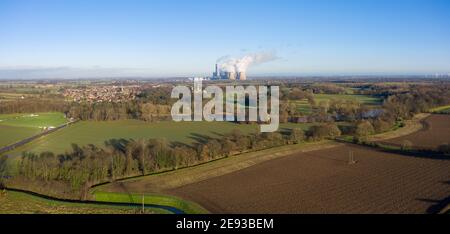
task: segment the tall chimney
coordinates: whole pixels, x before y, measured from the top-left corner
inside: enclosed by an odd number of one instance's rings
[[[215,72],[213,72],[213,79],[219,79],[218,66],[219,65],[215,64]]]

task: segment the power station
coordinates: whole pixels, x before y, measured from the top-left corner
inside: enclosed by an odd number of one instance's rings
[[[213,74],[212,79],[217,80],[221,79],[228,80],[246,80],[246,73],[241,71],[242,72],[235,72],[225,71],[219,70],[218,65],[217,63],[215,66],[215,72],[213,72]]]

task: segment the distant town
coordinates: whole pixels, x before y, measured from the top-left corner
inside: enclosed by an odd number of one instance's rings
[[[112,86],[97,86],[82,88],[72,88],[64,90],[63,95],[67,98],[75,102],[85,102],[83,101],[92,102],[120,102],[132,100],[136,99],[136,95],[140,93],[141,87],[137,85],[119,86],[114,85]]]

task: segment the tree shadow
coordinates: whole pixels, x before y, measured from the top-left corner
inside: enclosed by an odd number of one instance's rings
[[[418,198],[417,200],[426,202],[431,203],[433,203],[434,204],[427,208],[426,213],[431,214],[437,214],[443,211],[443,209],[450,205],[450,196],[447,197],[441,200],[432,199],[424,198]],[[450,180],[448,181],[441,181],[441,183],[445,184],[450,185]]]
[[[218,137],[221,138],[225,136],[225,134],[214,131],[211,131],[211,132],[213,135]]]
[[[207,135],[195,133],[191,133],[190,136],[187,137],[194,140],[198,143],[204,144],[206,143],[213,138]]]
[[[120,182],[112,182],[114,187],[114,183],[116,184],[116,185],[122,192],[123,193],[127,195],[130,203],[135,203],[134,199],[132,194],[124,184]]]
[[[335,139],[335,141],[348,144],[356,147],[365,148],[370,148],[374,151],[388,153],[392,153],[398,155],[409,157],[428,159],[437,160],[450,160],[450,156],[445,154],[430,150],[418,150],[414,149],[406,150],[392,148],[386,147],[386,145],[382,146],[369,144],[360,144],[347,141],[339,139]]]
[[[192,148],[192,145],[182,142],[178,141],[174,141],[176,142],[170,142],[170,146],[174,148],[177,147],[187,147]]]
[[[114,149],[123,153],[126,153],[126,148],[128,144],[129,144],[131,140],[127,140],[127,139],[122,138],[120,139],[111,139],[107,140],[104,142],[105,146],[110,146]]]
[[[279,133],[283,134],[281,135],[286,135],[286,136],[290,134],[288,133],[290,133],[292,129],[290,128],[279,128]]]

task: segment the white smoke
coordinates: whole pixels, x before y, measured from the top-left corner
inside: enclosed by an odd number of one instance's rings
[[[218,59],[217,61],[220,71],[233,72],[246,72],[248,68],[248,67],[277,59],[275,52],[260,52],[258,53],[253,53],[247,54],[238,58],[229,56],[224,56]]]

